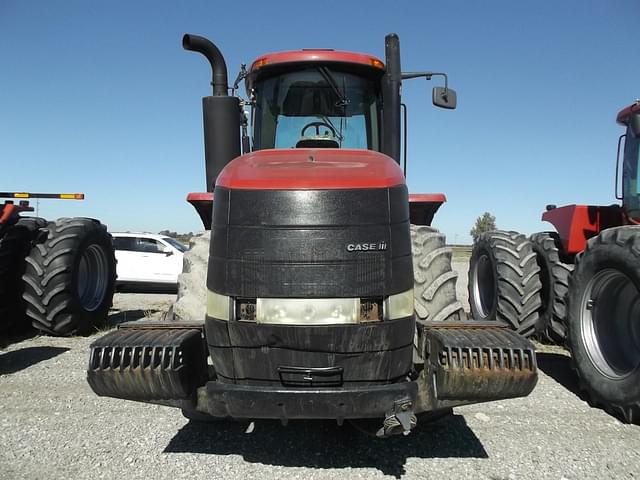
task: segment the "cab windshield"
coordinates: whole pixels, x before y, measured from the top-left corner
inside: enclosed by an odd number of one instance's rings
[[[323,66],[315,66],[300,70],[283,72],[257,81],[253,87],[256,99],[253,129],[254,149],[293,148],[344,148],[380,150],[380,114],[381,106],[379,83],[375,79]]]

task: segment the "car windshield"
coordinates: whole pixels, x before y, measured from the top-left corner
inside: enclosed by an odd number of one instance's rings
[[[322,66],[317,66],[295,71],[289,71],[257,81],[254,87],[256,98],[253,129],[254,149],[322,147],[380,150],[380,113],[381,103],[378,82],[371,78]]]
[[[162,240],[168,243],[181,252],[184,252],[188,250],[188,247],[183,244],[180,242],[170,237],[162,237]]]

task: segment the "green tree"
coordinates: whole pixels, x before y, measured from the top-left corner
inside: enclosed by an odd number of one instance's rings
[[[486,212],[478,217],[473,228],[471,229],[470,234],[475,242],[482,233],[498,229],[496,228],[496,218],[488,212]]]

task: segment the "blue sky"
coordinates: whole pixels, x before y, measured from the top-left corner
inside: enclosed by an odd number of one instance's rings
[[[431,83],[421,79],[405,82],[402,93],[409,108],[409,188],[414,193],[444,192],[449,199],[433,221],[452,241],[465,242],[476,217],[488,210],[496,216],[499,227],[528,233],[549,228],[538,219],[546,203],[612,204],[616,140],[623,130],[614,123],[617,111],[640,96],[640,65],[636,58],[640,4],[635,0],[506,1],[286,2],[32,1],[0,0],[0,190],[85,192],[85,202],[40,201],[39,214],[50,218],[81,215],[98,217],[113,229],[198,231],[201,227],[196,213],[185,201],[186,193],[205,188],[200,98],[210,93],[208,64],[198,56],[182,50],[181,37],[186,32],[206,35],[218,44],[227,60],[231,82],[240,67],[266,52],[315,47],[360,51],[383,57],[384,35],[392,31],[400,35],[403,70],[445,70],[458,94],[458,110],[444,111],[430,106]]]

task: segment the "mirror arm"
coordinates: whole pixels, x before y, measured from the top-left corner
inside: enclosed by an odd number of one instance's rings
[[[440,72],[403,72],[401,75],[402,80],[424,77],[427,81],[431,80],[433,76],[440,76],[444,77],[444,84],[445,92],[448,91],[448,77],[446,73]]]
[[[231,89],[232,91],[232,96],[236,95],[235,94],[235,91],[238,90],[240,82],[243,80],[247,77],[249,73],[246,69],[246,64],[241,64],[240,70],[237,76]]]

